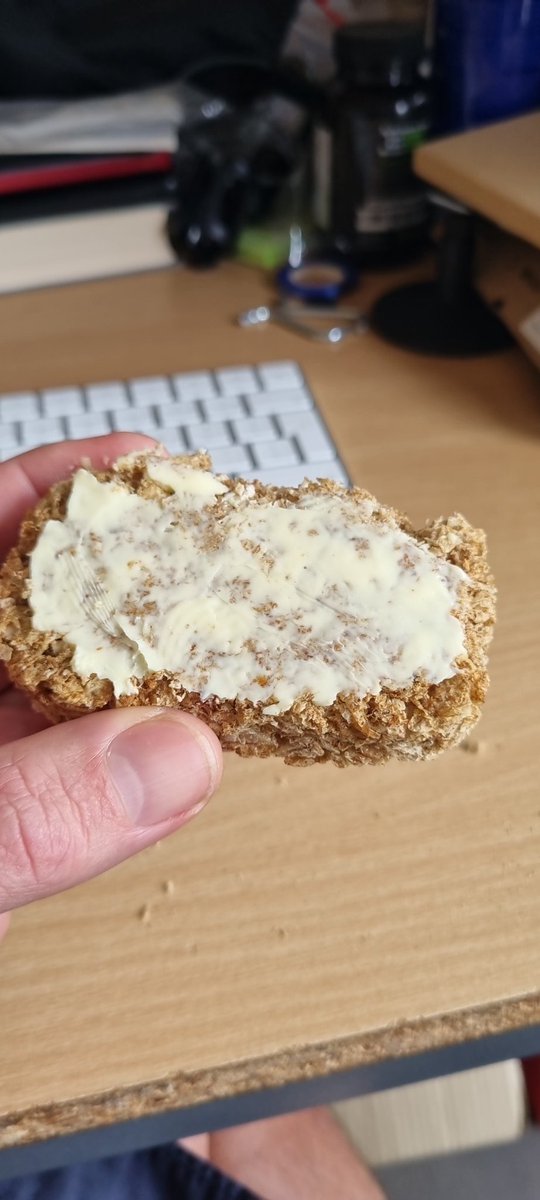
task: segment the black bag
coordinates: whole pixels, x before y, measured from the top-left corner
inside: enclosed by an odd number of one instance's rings
[[[270,67],[276,62],[289,22],[296,7],[296,0],[0,0],[0,97],[5,99],[75,97],[132,90],[165,82],[190,73],[196,64],[223,58],[246,58]]]

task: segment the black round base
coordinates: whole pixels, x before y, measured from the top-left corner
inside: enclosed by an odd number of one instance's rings
[[[505,349],[513,343],[513,339],[501,322],[472,290],[455,304],[445,304],[441,301],[436,282],[407,285],[383,296],[375,305],[370,316],[370,327],[391,343],[422,354],[455,357],[467,357],[491,353]]]

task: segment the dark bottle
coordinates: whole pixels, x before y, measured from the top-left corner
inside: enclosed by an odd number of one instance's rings
[[[432,117],[429,71],[422,28],[410,23],[356,23],[339,28],[334,39],[337,74],[329,106],[327,126],[319,124],[314,133],[314,219],[339,251],[362,262],[387,264],[400,261],[420,250],[425,241],[428,219],[425,189],[412,172],[411,153],[429,132]]]

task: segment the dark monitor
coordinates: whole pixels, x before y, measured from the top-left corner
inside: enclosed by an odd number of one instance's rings
[[[0,0],[0,99],[90,96],[131,90],[151,86],[189,74],[194,65],[226,58],[244,58],[270,67],[276,62],[290,21],[297,7],[296,0],[40,0]]]

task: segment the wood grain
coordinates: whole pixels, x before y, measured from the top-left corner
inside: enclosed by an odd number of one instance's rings
[[[421,177],[435,187],[451,195],[511,233],[540,248],[540,112],[536,112],[428,143],[418,149],[415,155],[415,169]]]
[[[228,760],[222,791],[193,826],[100,879],[17,914],[0,956],[0,1145],[4,1145],[327,1072],[540,1020],[540,791],[538,782],[540,565],[538,560],[540,393],[538,377],[518,351],[467,363],[417,359],[366,335],[337,349],[318,347],[277,329],[243,332],[231,323],[235,313],[268,297],[268,287],[253,272],[229,265],[207,276],[173,272],[0,299],[0,388],[4,390],[292,357],[301,361],[355,479],[417,520],[457,508],[487,529],[501,598],[492,659],[492,689],[472,750],[457,749],[435,762],[340,771],[331,767],[285,768],[278,762]],[[394,281],[387,276],[362,291],[362,301]]]

